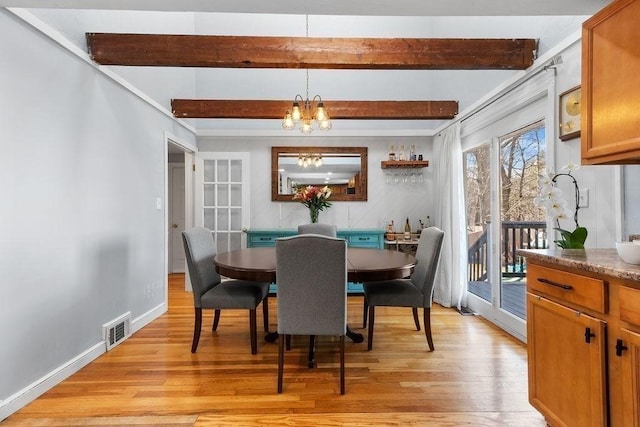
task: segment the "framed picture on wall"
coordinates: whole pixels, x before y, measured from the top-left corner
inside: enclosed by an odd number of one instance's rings
[[[560,94],[559,99],[559,139],[564,141],[576,138],[580,136],[581,124],[581,88],[579,85]]]

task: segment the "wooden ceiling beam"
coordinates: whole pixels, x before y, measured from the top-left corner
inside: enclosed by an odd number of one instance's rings
[[[423,120],[452,119],[458,114],[458,101],[331,101],[323,100],[325,106],[332,119],[383,120]],[[291,109],[292,101],[272,100],[215,100],[173,99],[171,103],[174,116],[178,118],[255,119],[282,119],[287,109]]]
[[[196,35],[86,33],[88,51],[95,62],[105,65],[234,68],[295,68],[328,69],[445,69],[453,70],[484,69],[525,69],[532,65],[536,55],[537,39],[481,39],[355,38],[273,37]]]

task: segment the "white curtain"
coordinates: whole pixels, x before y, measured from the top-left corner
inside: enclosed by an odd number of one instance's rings
[[[440,148],[434,189],[436,202],[435,225],[445,232],[440,264],[437,274],[434,290],[434,301],[446,307],[460,307],[467,304],[464,300],[467,281],[466,275],[467,269],[467,246],[465,220],[465,210],[463,176],[463,163],[460,132],[460,123],[458,122],[443,131],[435,140],[436,147]]]

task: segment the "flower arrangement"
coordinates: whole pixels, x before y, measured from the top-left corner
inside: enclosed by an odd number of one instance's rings
[[[554,240],[555,245],[563,249],[584,249],[584,245],[588,233],[586,228],[579,225],[578,220],[580,193],[576,179],[571,173],[579,169],[579,166],[570,163],[562,167],[561,172],[556,174],[552,172],[548,175],[540,175],[539,182],[540,195],[534,199],[534,205],[545,208],[551,220],[556,222],[557,227],[553,228],[560,233],[561,237],[559,240]],[[575,210],[573,211],[569,208],[566,201],[562,197],[562,191],[555,186],[557,179],[562,176],[566,176],[570,178],[574,184],[575,194]],[[572,231],[567,230],[560,227],[560,219],[570,219],[572,213],[576,228]]]
[[[314,223],[318,222],[318,216],[319,212],[333,205],[328,200],[331,195],[331,191],[327,185],[322,188],[312,186],[298,187],[293,199],[299,201],[309,209],[311,222]]]

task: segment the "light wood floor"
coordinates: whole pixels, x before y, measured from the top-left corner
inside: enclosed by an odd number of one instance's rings
[[[294,337],[292,350],[285,355],[284,394],[276,394],[277,345],[259,340],[258,355],[250,355],[247,314],[243,311],[223,311],[218,331],[210,332],[211,312],[206,312],[198,353],[190,354],[190,347],[193,329],[193,299],[183,288],[184,275],[170,275],[169,312],[4,421],[1,426],[85,426],[106,425],[129,426],[437,426],[545,426],[543,418],[527,403],[526,349],[522,344],[480,318],[460,315],[455,310],[434,306],[431,318],[436,352],[428,352],[423,332],[417,332],[409,309],[377,309],[376,314],[376,331],[373,351],[367,352],[365,343],[356,344],[348,341],[346,359],[346,396],[339,395],[337,340],[327,337],[318,338],[317,368],[309,369],[305,365],[307,340]],[[351,297],[349,301],[349,323],[361,332],[362,297]],[[276,300],[270,300],[271,328],[276,326]],[[257,323],[261,331],[261,314]]]

